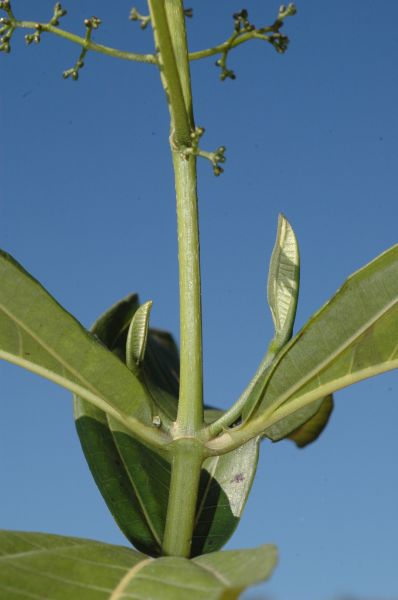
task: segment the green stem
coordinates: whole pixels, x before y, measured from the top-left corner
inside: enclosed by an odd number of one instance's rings
[[[237,36],[233,36],[224,42],[216,46],[194,52],[189,53],[189,60],[192,61],[198,60],[220,54],[233,49],[246,42],[254,39],[258,39],[264,41],[270,41],[270,36],[254,30],[250,32],[240,33]],[[270,27],[269,31],[273,31]]]
[[[173,452],[171,484],[165,531],[162,546],[164,555],[190,557],[192,538],[195,523],[197,500],[201,469],[204,458],[201,445],[194,440],[181,439],[176,442],[176,446]]]
[[[180,435],[195,435],[201,428],[203,424],[203,377],[202,354],[201,299],[200,270],[200,257],[197,200],[196,187],[196,157],[191,156],[188,160],[174,152],[173,158],[176,185],[179,261],[180,311],[180,347],[181,353],[179,402],[177,420],[177,430]]]
[[[203,386],[201,297],[196,157],[186,155],[185,150],[192,147],[192,134],[195,129],[192,105],[192,99],[184,14],[182,0],[148,0],[161,78],[168,102],[171,120],[171,132],[170,139],[175,177],[177,213],[180,301],[180,386],[177,418],[173,432],[176,440],[171,449],[172,463],[172,473],[163,546],[163,554],[189,557],[195,520],[201,466],[204,459],[204,446],[197,438],[203,427]]]
[[[141,54],[123,51],[90,41],[87,41],[85,37],[82,37],[49,24],[27,21],[12,21],[13,28],[28,29],[36,30],[38,25],[41,32],[48,32],[68,40],[81,46],[88,50],[98,52],[113,57],[132,61],[156,64],[156,57],[152,54]]]
[[[163,85],[168,99],[171,121],[171,144],[175,177],[177,209],[180,299],[180,349],[181,353],[179,405],[175,430],[176,436],[195,436],[203,426],[203,384],[201,294],[197,186],[196,177],[196,156],[185,156],[184,150],[192,145],[191,134],[194,130],[189,65],[186,40],[184,11],[181,0],[148,0]]]

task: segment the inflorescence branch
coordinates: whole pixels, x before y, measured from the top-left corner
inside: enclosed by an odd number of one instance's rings
[[[205,151],[199,148],[199,142],[205,131],[204,127],[196,127],[194,132],[191,133],[191,146],[184,148],[183,155],[187,158],[190,156],[199,156],[208,160],[211,162],[213,169],[214,175],[218,176],[223,173],[224,169],[220,166],[226,161],[225,153],[226,149],[224,146],[220,146],[216,151],[212,152]]]
[[[90,43],[93,29],[98,29],[101,23],[100,19],[94,16],[89,19],[85,19],[84,24],[86,28],[86,34],[85,38],[86,44],[82,49],[80,54],[74,66],[71,68],[63,72],[63,76],[65,79],[70,77],[76,81],[79,76],[79,70],[84,67],[84,59],[86,55],[89,50],[88,44]]]
[[[288,37],[280,32],[286,18],[295,14],[297,10],[294,4],[280,6],[277,18],[272,25],[265,27],[257,28],[249,21],[248,12],[245,8],[233,15],[234,25],[234,33],[224,42],[214,47],[189,54],[190,60],[196,60],[219,54],[220,58],[214,63],[221,69],[220,78],[222,80],[236,78],[235,72],[227,67],[227,61],[229,53],[232,49],[249,40],[258,39],[265,41],[271,44],[278,53],[284,53],[287,49],[289,41]]]
[[[86,32],[85,38],[59,28],[59,21],[67,12],[58,1],[55,5],[53,15],[48,23],[41,23],[33,21],[21,21],[17,20],[12,10],[10,0],[0,0],[0,9],[6,13],[6,16],[0,18],[0,50],[8,54],[11,49],[11,39],[14,31],[18,29],[33,30],[33,33],[27,34],[25,38],[27,44],[40,43],[42,32],[51,33],[68,40],[81,46],[82,50],[78,60],[73,68],[64,72],[64,77],[78,78],[78,71],[83,67],[83,60],[88,51],[93,51],[117,58],[133,61],[157,64],[157,57],[153,54],[141,54],[123,51],[117,49],[93,42],[91,38],[93,29],[99,28],[100,21],[97,17],[93,17],[84,21]]]
[[[139,21],[141,29],[146,29],[151,20],[151,19],[150,15],[143,15],[139,12],[137,8],[133,7],[130,12],[129,19],[133,21]],[[193,15],[193,10],[190,8],[186,9],[184,9],[184,13],[186,17],[192,17]]]

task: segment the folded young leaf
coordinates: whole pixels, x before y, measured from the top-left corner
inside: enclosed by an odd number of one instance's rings
[[[133,427],[139,435],[156,439],[156,432],[152,425],[152,403],[148,394],[138,379],[110,352],[91,334],[87,331],[49,295],[47,291],[10,256],[0,251],[0,357],[32,371],[78,394],[94,405],[117,418],[122,418],[127,425]]]
[[[143,361],[146,349],[147,343],[149,324],[149,319],[152,306],[152,302],[150,300],[138,308],[131,321],[128,332],[126,344],[126,363],[130,370],[134,372],[138,370],[140,364]]]
[[[300,271],[298,243],[292,227],[283,215],[279,214],[277,236],[270,263],[268,282],[268,300],[275,328],[275,338],[274,343],[280,348],[290,339],[294,323],[297,305],[299,288],[299,275]]]
[[[261,415],[267,411],[266,423],[270,426],[327,395],[355,382],[398,367],[398,246],[394,246],[351,276],[331,300],[317,313],[308,322],[281,353],[265,387],[262,399],[255,416],[261,421]],[[297,427],[303,423],[297,422]]]
[[[186,600],[188,596],[194,600],[236,600],[244,589],[269,578],[277,562],[277,551],[273,545],[265,545],[257,548],[213,553],[189,560],[184,558],[168,557],[154,559],[130,549],[89,540],[38,533],[2,531],[0,535],[0,597],[21,600],[31,598],[56,598],[60,600],[75,598],[82,600],[124,600],[130,598],[173,600]]]
[[[215,435],[238,420],[244,423],[249,419],[261,399],[263,387],[263,382],[270,370],[277,354],[289,340],[292,334],[298,299],[300,266],[299,261],[299,250],[297,240],[293,230],[286,218],[279,214],[277,236],[271,258],[268,277],[268,301],[274,324],[275,332],[267,351],[249,384],[234,405],[227,411],[209,429],[212,435]]]

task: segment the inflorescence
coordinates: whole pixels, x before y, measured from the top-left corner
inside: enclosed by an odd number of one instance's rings
[[[208,160],[211,162],[213,169],[214,175],[218,176],[223,173],[224,170],[221,165],[226,161],[225,153],[226,149],[224,146],[220,146],[216,151],[212,152],[205,151],[199,148],[199,142],[205,131],[204,127],[196,127],[195,130],[191,134],[191,146],[184,148],[183,155],[187,158],[190,156],[199,156]]]
[[[239,12],[233,14],[234,26],[234,31],[230,38],[220,46],[220,57],[215,64],[221,69],[220,78],[223,82],[226,78],[232,79],[236,79],[236,73],[227,67],[227,61],[229,53],[233,48],[250,39],[260,39],[269,42],[275,49],[279,53],[283,53],[287,50],[289,39],[286,35],[281,34],[280,31],[286,18],[293,15],[297,12],[295,5],[291,3],[287,6],[284,5],[280,6],[277,18],[271,26],[257,28],[254,24],[249,21],[248,11],[244,8]]]
[[[85,56],[89,50],[93,50],[117,57],[135,61],[157,64],[157,56],[152,54],[138,54],[130,52],[125,52],[95,43],[91,40],[93,31],[99,28],[101,20],[94,16],[84,21],[86,30],[84,38],[59,29],[59,20],[68,13],[58,1],[55,5],[52,17],[48,23],[42,23],[23,21],[18,21],[13,14],[10,0],[0,0],[0,9],[7,14],[0,19],[0,50],[8,54],[11,49],[10,41],[14,32],[18,28],[34,30],[25,36],[27,45],[40,43],[42,33],[47,32],[55,34],[68,39],[80,45],[82,49],[74,66],[62,73],[64,78],[78,79],[80,70],[84,65]],[[232,49],[249,40],[256,39],[266,41],[272,45],[278,53],[283,53],[287,50],[289,38],[280,32],[286,18],[296,14],[296,6],[291,3],[286,6],[280,6],[277,18],[271,26],[258,28],[249,20],[248,11],[245,9],[233,14],[234,30],[231,36],[224,42],[214,47],[188,54],[191,61],[216,55],[221,55],[216,64],[221,70],[220,76],[221,80],[236,78],[235,72],[227,67],[227,61],[229,53]],[[199,142],[204,132],[204,128],[198,126],[191,135],[191,143],[183,149],[183,155],[187,158],[191,156],[200,156],[210,161],[215,175],[219,176],[223,171],[222,165],[225,161],[225,147],[221,146],[213,152],[204,151],[199,146]],[[141,28],[145,29],[151,21],[150,15],[143,15],[135,8],[131,8],[129,19],[139,22]],[[193,9],[184,9],[185,17],[192,17]]]
[[[87,45],[83,47],[79,56],[74,66],[71,68],[63,72],[63,76],[65,79],[71,77],[75,82],[78,78],[80,69],[84,67],[84,59],[89,49],[87,43],[91,41],[92,31],[98,29],[102,21],[97,17],[94,16],[89,19],[85,19],[84,22],[86,29],[85,42],[86,40]]]
[[[138,21],[140,25],[141,29],[146,29],[151,20],[151,19],[150,15],[144,15],[139,12],[137,8],[133,7],[130,12],[129,19],[133,21]],[[183,10],[186,17],[192,17],[193,15],[193,10],[189,8]]]
[[[0,3],[0,10],[4,10],[8,16],[0,18],[0,51],[7,53],[9,53],[11,49],[10,43],[15,27],[14,23],[15,19],[9,0],[2,0]]]

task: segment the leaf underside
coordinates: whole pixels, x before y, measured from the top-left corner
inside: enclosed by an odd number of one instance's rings
[[[168,557],[154,559],[128,548],[109,545],[94,541],[39,533],[0,531],[0,596],[12,600],[69,600],[74,597],[83,600],[125,600],[129,599],[146,600],[187,600],[235,600],[246,587],[267,579],[271,574],[277,560],[276,548],[270,545],[252,549],[211,553],[191,560],[182,558]]]
[[[297,424],[291,419],[290,426],[294,429],[302,425],[303,420],[298,411],[340,389],[358,381],[398,367],[398,246],[394,246],[351,276],[331,300],[324,305],[280,353],[269,379],[265,382],[263,397],[256,414],[261,417],[261,412],[275,410],[270,419],[282,424],[282,419],[297,415]]]
[[[271,427],[265,430],[265,436],[275,442],[285,439],[292,440],[300,449],[314,442],[320,435],[329,421],[333,409],[334,403],[332,394],[314,402],[293,414],[281,420]],[[298,422],[303,424],[297,426]]]
[[[47,291],[9,255],[0,250],[0,358],[21,366],[51,380],[64,387],[78,393],[102,408],[114,412],[114,417],[121,414],[133,416],[144,424],[151,425],[151,407],[142,385],[128,369],[91,334],[87,331],[49,295]]]

